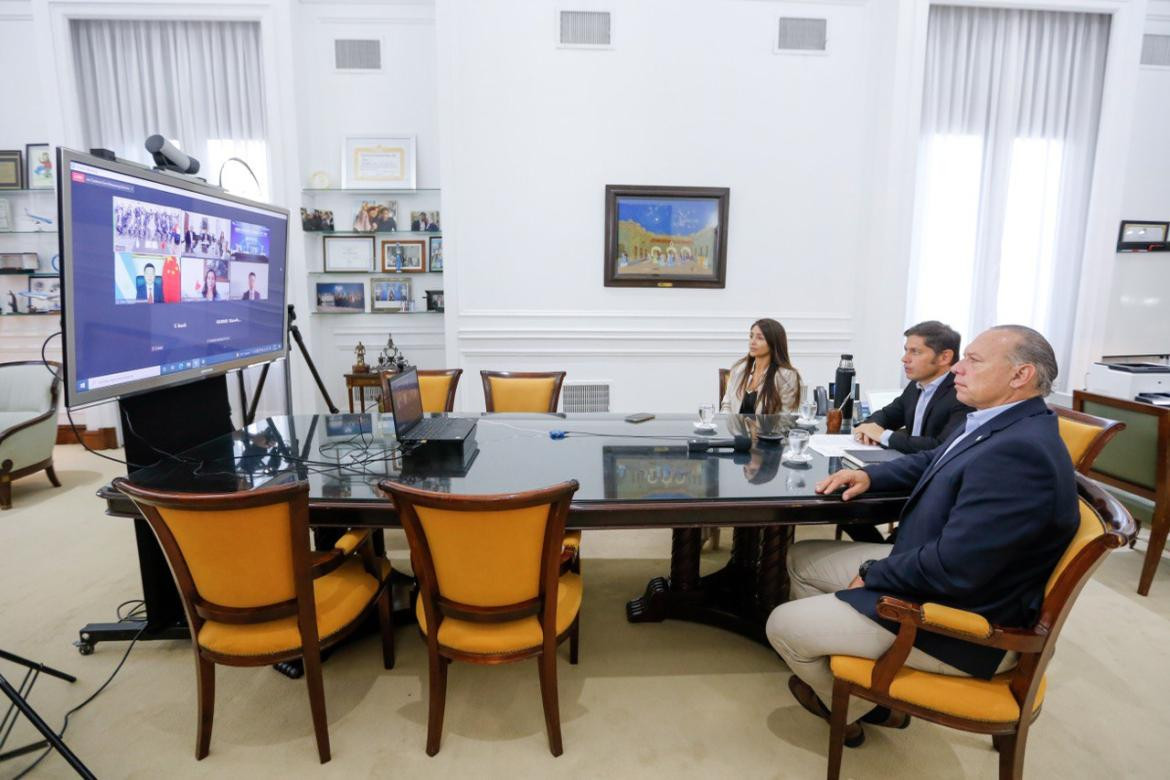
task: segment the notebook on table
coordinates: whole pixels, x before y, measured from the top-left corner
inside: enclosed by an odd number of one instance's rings
[[[869,465],[891,461],[903,456],[903,453],[890,449],[844,449],[843,459],[859,468]]]

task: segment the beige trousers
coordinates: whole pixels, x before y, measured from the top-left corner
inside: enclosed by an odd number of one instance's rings
[[[847,588],[864,560],[886,558],[893,545],[829,540],[808,540],[790,547],[787,566],[791,582],[791,600],[777,607],[768,619],[765,632],[771,644],[795,674],[812,688],[828,709],[831,705],[834,678],[829,663],[831,655],[846,655],[876,659],[891,646],[895,635],[835,596],[834,592]],[[959,676],[969,675],[913,647],[905,665],[922,671]],[[847,722],[854,722],[873,707],[872,703],[851,696]],[[1016,653],[1008,653],[998,671],[1013,667],[1016,662]]]

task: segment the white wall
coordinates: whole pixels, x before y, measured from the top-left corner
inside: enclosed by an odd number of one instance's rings
[[[825,4],[658,0],[614,5],[615,48],[588,52],[557,48],[554,1],[487,3],[439,0],[439,104],[447,246],[453,258],[448,272],[447,354],[473,377],[479,369],[567,369],[569,379],[612,380],[612,409],[692,410],[715,395],[716,371],[744,354],[751,321],[769,315],[786,324],[794,362],[809,383],[826,383],[842,351],[851,351],[875,306],[864,300],[877,273],[870,267],[870,212],[880,195],[874,187],[887,112],[875,104],[894,76],[889,47],[873,46],[875,15],[894,11],[896,4],[853,2]],[[602,283],[605,184],[729,186],[727,284],[724,290],[605,288]],[[828,56],[775,55],[771,41],[780,15],[827,16],[831,42]],[[896,386],[903,289],[895,285],[882,341],[887,352],[858,355],[860,382]],[[482,408],[482,394],[474,379],[461,388],[462,408]]]
[[[296,174],[304,186],[315,171],[326,173],[333,187],[340,187],[342,147],[346,136],[416,135],[418,187],[429,192],[361,196],[336,193],[305,195],[300,202],[289,204],[298,214],[300,206],[334,210],[336,231],[348,231],[361,200],[397,200],[399,229],[407,229],[410,210],[441,210],[439,150],[436,103],[435,32],[433,8],[429,3],[301,2],[296,10],[297,127],[301,157]],[[367,362],[373,363],[389,334],[410,361],[422,368],[440,368],[446,365],[442,314],[310,314],[313,304],[311,296],[306,307],[298,306],[298,320],[303,330],[312,334],[310,349],[335,404],[347,409],[343,376],[354,362],[354,348],[360,340],[367,348]],[[378,39],[382,42],[382,72],[345,74],[334,69],[334,40],[339,38]],[[310,272],[322,271],[321,233],[309,233],[293,238],[294,269]],[[406,274],[412,284],[412,296],[424,309],[426,289],[443,289],[443,274]],[[369,275],[311,275],[308,290],[311,295],[317,282],[340,281],[368,283]],[[325,408],[318,396],[313,402],[319,411]]]
[[[1170,253],[1119,253],[1114,261],[1103,355],[1170,354]],[[1128,220],[1170,221],[1170,147],[1167,143],[1167,128],[1170,124],[1170,68],[1143,66],[1138,70],[1132,128],[1125,171],[1121,218]],[[1146,33],[1170,36],[1170,1],[1151,0],[1145,26]]]

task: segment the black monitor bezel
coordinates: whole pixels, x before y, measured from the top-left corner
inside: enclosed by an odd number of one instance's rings
[[[67,168],[74,162],[215,198],[267,211],[285,220],[285,257],[283,276],[286,305],[289,297],[289,238],[290,212],[285,208],[232,195],[208,184],[202,184],[183,176],[154,171],[144,166],[122,160],[113,161],[63,147],[57,147],[57,189],[59,254],[60,258],[62,356],[64,369],[65,405],[71,409],[80,409],[163,388],[185,384],[250,366],[267,363],[287,357],[289,342],[287,305],[283,307],[282,343],[280,349],[220,363],[113,385],[100,391],[87,391],[84,398],[77,398],[75,363],[69,358],[75,351],[74,323],[69,318],[69,304],[74,292],[71,219],[72,197]]]

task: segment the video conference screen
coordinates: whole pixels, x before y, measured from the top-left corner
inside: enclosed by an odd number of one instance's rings
[[[211,188],[122,163],[116,163],[61,149],[61,218],[68,404],[73,407],[148,390],[283,356],[286,348],[286,277],[288,213],[282,209],[229,196]]]

